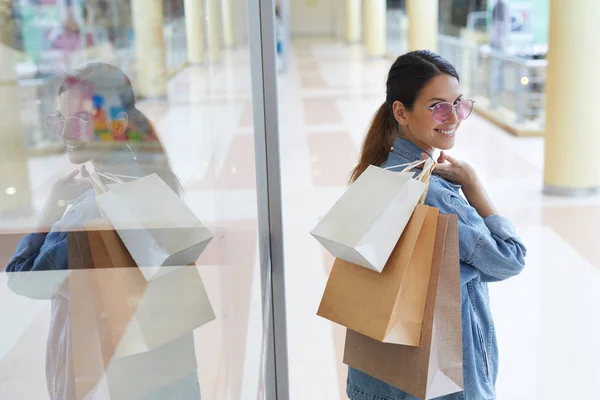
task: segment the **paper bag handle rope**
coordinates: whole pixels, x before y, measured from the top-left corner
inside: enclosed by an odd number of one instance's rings
[[[108,191],[108,187],[101,181],[101,177],[105,178],[119,184],[125,183],[121,178],[136,180],[140,178],[132,176],[124,175],[119,175],[117,174],[101,173],[94,172],[89,174],[89,179],[96,193],[103,193]]]
[[[421,197],[418,202],[418,204],[424,204],[428,192],[429,186],[429,181],[432,174],[437,164],[431,159],[424,160],[420,160],[410,163],[403,164],[387,167],[383,170],[388,170],[399,167],[406,167],[400,172],[405,172],[409,171],[418,166],[425,163],[423,170],[415,179],[420,181],[426,184],[424,191]]]
[[[89,178],[88,178],[96,194],[101,194],[107,191],[109,189],[102,182],[97,172],[91,172],[93,173],[89,173]]]
[[[418,160],[414,162],[396,165],[384,168],[384,170],[389,170],[400,167],[406,167],[400,172],[407,172],[422,164],[426,164],[425,165],[422,172],[415,179],[425,183],[427,183],[437,164],[430,159],[424,160]]]

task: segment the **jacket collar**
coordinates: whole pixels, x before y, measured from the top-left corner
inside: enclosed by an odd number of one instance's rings
[[[416,161],[421,159],[421,154],[425,152],[425,153],[429,154],[430,159],[433,155],[422,149],[414,143],[407,139],[398,136],[394,142],[392,149],[391,148],[392,152],[397,154],[411,161]]]

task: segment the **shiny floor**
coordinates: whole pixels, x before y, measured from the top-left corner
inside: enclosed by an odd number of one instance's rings
[[[474,114],[459,130],[453,156],[469,161],[478,171],[501,213],[512,219],[529,249],[526,270],[518,277],[491,286],[492,305],[500,346],[500,371],[497,389],[499,400],[598,399],[600,395],[600,262],[595,228],[600,225],[600,198],[572,199],[542,196],[543,140],[538,138],[514,138]],[[189,205],[218,234],[199,262],[205,283],[217,314],[217,321],[196,331],[200,383],[205,399],[255,399],[260,390],[262,331],[256,221],[256,200],[249,54],[247,50],[229,51],[217,67],[189,67],[170,81],[168,102],[145,102],[139,106],[158,127],[174,169],[184,184]],[[308,233],[342,193],[372,114],[384,100],[385,79],[391,60],[366,58],[362,48],[326,40],[295,40],[288,70],[279,76],[280,143],[286,272],[288,343],[291,399],[345,399],[346,368],[342,363],[344,330],[315,315],[333,260]],[[44,349],[49,318],[49,304],[21,299],[0,286],[2,339],[0,343],[0,398],[45,399]],[[64,155],[32,158],[27,161],[34,211],[40,210],[54,181],[72,169]],[[29,229],[35,217],[1,220],[4,230]]]

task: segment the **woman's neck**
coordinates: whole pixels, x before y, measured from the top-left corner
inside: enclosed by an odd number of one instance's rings
[[[411,135],[407,135],[403,133],[402,133],[398,136],[402,139],[410,141],[426,153],[432,158],[435,151],[435,148],[432,147],[427,145],[420,141],[410,136],[413,136]]]

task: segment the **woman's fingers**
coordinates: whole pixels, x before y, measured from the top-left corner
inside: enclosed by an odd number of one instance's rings
[[[442,151],[439,156],[437,162],[440,163],[440,164],[445,162],[445,156],[446,156],[444,152],[445,151]]]
[[[452,164],[456,165],[457,163],[458,165],[459,161],[451,156],[450,156],[446,154],[445,157],[446,160]]]
[[[440,163],[442,164],[437,164],[436,168],[433,171],[434,174],[441,175],[446,173],[449,172],[452,167],[450,164],[446,163]]]

